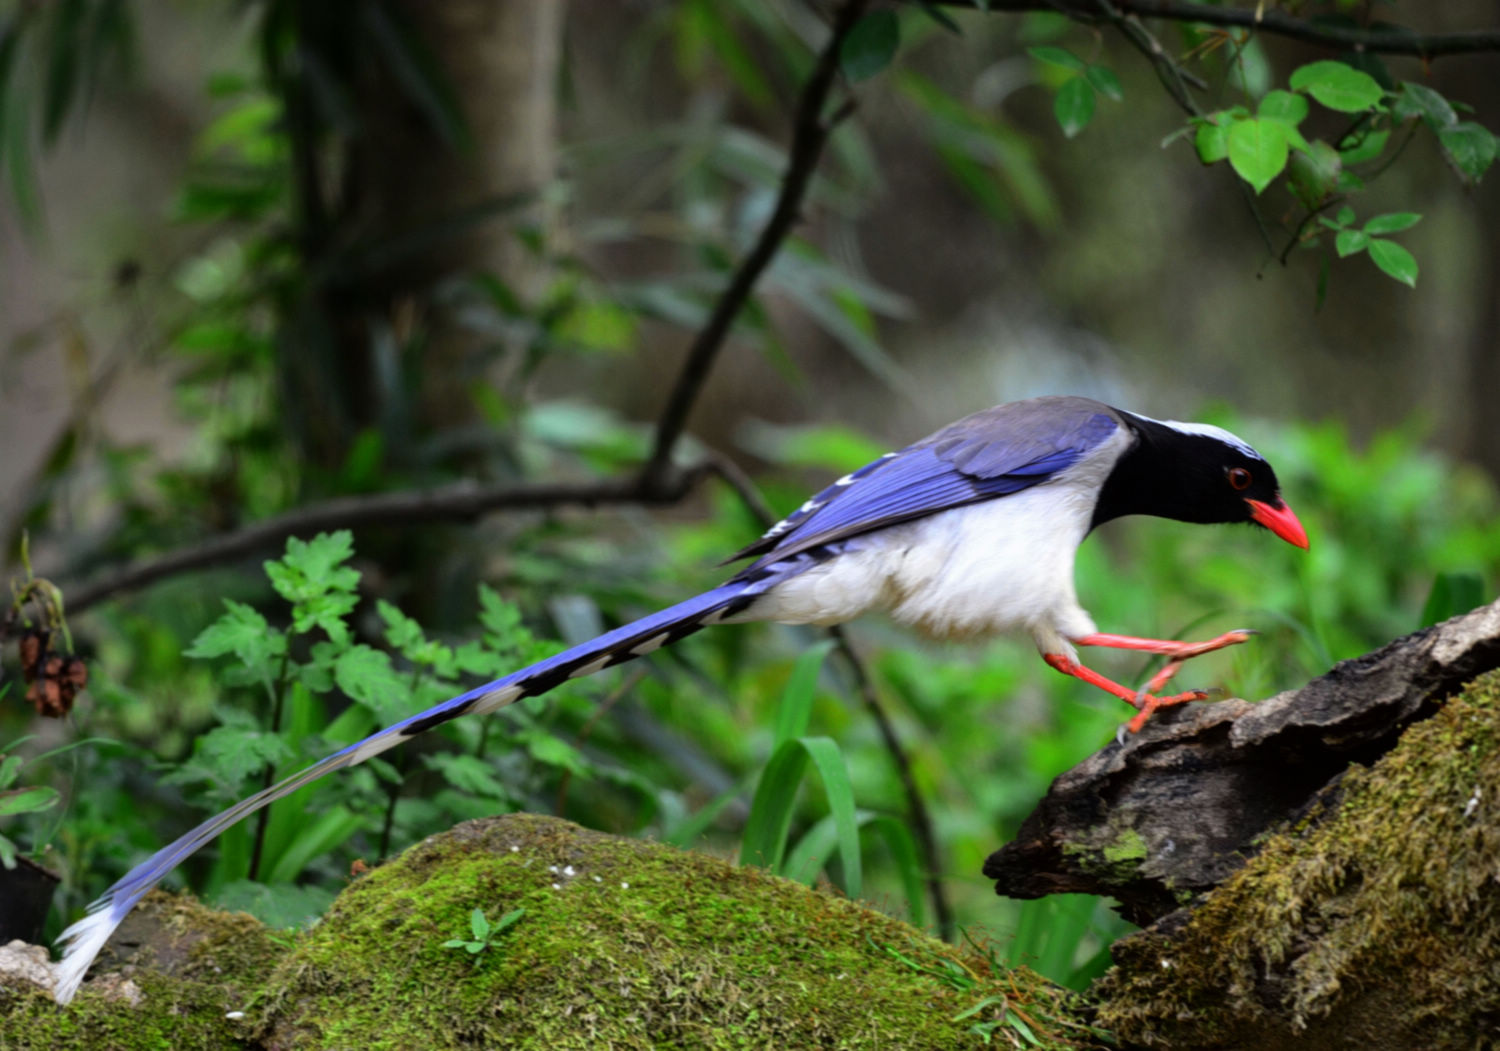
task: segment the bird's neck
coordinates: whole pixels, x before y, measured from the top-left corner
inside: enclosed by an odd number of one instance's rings
[[[1215,520],[1195,497],[1201,483],[1217,470],[1211,446],[1200,436],[1186,433],[1156,421],[1120,412],[1135,439],[1122,454],[1101,489],[1090,524],[1090,529],[1117,518],[1134,514],[1143,514],[1189,522],[1203,523]]]

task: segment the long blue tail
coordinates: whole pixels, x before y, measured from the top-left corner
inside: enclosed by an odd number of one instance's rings
[[[90,906],[88,915],[64,931],[58,940],[67,950],[56,968],[55,1000],[64,1005],[71,1000],[94,958],[133,906],[180,863],[238,821],[334,771],[350,767],[462,715],[495,711],[521,698],[546,693],[568,679],[582,677],[639,657],[744,610],[765,585],[749,582],[731,582],[594,638],[552,657],[453,698],[376,733],[247,798],[191,830],[131,870]]]

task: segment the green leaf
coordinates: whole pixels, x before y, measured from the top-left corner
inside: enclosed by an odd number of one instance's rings
[[[1378,105],[1383,95],[1383,90],[1374,78],[1341,62],[1324,60],[1302,66],[1292,74],[1289,83],[1293,89],[1306,92],[1325,107],[1341,112],[1360,112]]]
[[[1369,255],[1379,268],[1387,274],[1410,287],[1415,288],[1418,271],[1418,265],[1413,255],[1404,247],[1396,242],[1382,239],[1372,239],[1368,249]]]
[[[1497,138],[1488,129],[1474,122],[1462,122],[1438,131],[1438,137],[1445,154],[1457,169],[1469,180],[1477,182],[1497,157]]]
[[[1371,242],[1371,238],[1361,230],[1349,229],[1341,229],[1337,235],[1336,240],[1336,249],[1339,256],[1344,258],[1368,248]]]
[[[1356,164],[1366,162],[1380,156],[1389,140],[1390,132],[1386,130],[1369,130],[1360,135],[1353,145],[1338,151],[1344,164]]]
[[[801,736],[807,732],[821,666],[834,644],[832,640],[825,640],[804,651],[797,659],[778,705],[773,740],[773,750],[788,741]]]
[[[257,729],[249,714],[225,709],[220,712],[226,723],[199,735],[195,742],[192,759],[177,770],[166,775],[163,780],[169,783],[193,783],[204,779],[217,783],[236,795],[248,778],[291,757],[291,750],[280,735]]]
[[[1094,114],[1096,103],[1095,91],[1084,77],[1073,77],[1060,87],[1054,100],[1054,114],[1066,136],[1072,138],[1082,131]]]
[[[846,77],[857,82],[874,76],[888,68],[900,45],[900,20],[894,11],[878,10],[864,15],[851,29],[840,48],[840,62]]]
[[[444,752],[422,756],[423,765],[439,773],[451,788],[470,796],[508,803],[512,800],[512,793],[497,776],[495,764],[470,754]]]
[[[763,770],[754,795],[741,839],[740,862],[780,872],[796,799],[809,756],[798,740],[791,740],[776,748]]]
[[[1229,129],[1228,146],[1229,161],[1237,173],[1254,188],[1257,194],[1263,191],[1287,165],[1289,149],[1286,125],[1278,121],[1253,118],[1237,122]]]
[[[1306,152],[1298,152],[1291,156],[1288,167],[1289,180],[1293,191],[1307,208],[1314,210],[1336,192],[1343,164],[1338,153],[1327,143],[1321,140],[1315,140]]]
[[[54,789],[42,785],[0,792],[0,816],[36,812],[48,809],[58,802],[60,794]]]
[[[352,534],[345,529],[331,534],[320,534],[308,543],[294,537],[288,539],[286,553],[281,560],[266,562],[264,568],[275,590],[293,605],[293,631],[300,635],[320,627],[340,646],[347,642],[349,633],[344,619],[357,603],[358,571],[342,564],[353,555]]]
[[[9,755],[0,760],[0,789],[5,789],[14,783],[23,762],[22,757],[17,755]],[[16,747],[15,743],[7,747]]]
[[[836,828],[845,879],[845,890],[852,898],[862,894],[862,876],[857,823],[852,788],[842,754],[834,741],[825,737],[805,737],[783,743],[776,749],[763,772],[751,805],[741,843],[741,862],[781,871],[796,798],[809,758],[820,774]]]
[[[590,776],[594,773],[592,767],[582,752],[564,740],[550,733],[538,732],[527,737],[525,741],[527,750],[533,759],[549,765],[569,770],[576,775]]]
[[[1414,213],[1387,213],[1373,217],[1364,224],[1363,229],[1365,233],[1373,235],[1391,234],[1410,228],[1420,221],[1421,215]]]
[[[1393,116],[1399,121],[1415,117],[1422,119],[1433,131],[1438,132],[1457,123],[1457,115],[1451,103],[1437,91],[1422,84],[1411,82],[1403,82],[1393,104]]]
[[[1262,118],[1281,121],[1294,127],[1307,117],[1309,107],[1307,100],[1299,94],[1277,89],[1270,92],[1262,99],[1257,109],[1257,115]]]
[[[1124,97],[1123,89],[1116,75],[1107,67],[1095,65],[1090,65],[1085,74],[1089,82],[1098,93],[1113,101],[1122,101]]]
[[[275,566],[280,578],[272,577],[273,585],[285,600],[294,603],[329,591],[354,592],[359,582],[359,572],[342,564],[354,555],[352,533],[348,530],[340,530],[333,533],[319,533],[311,542],[289,536],[283,559],[266,563],[267,573]]]
[[[1352,207],[1345,205],[1340,208],[1335,217],[1337,223],[1341,226],[1346,226],[1355,221],[1356,215]]]
[[[376,602],[377,613],[385,624],[384,636],[387,643],[408,659],[412,659],[412,653],[426,644],[425,636],[419,624],[388,601],[381,599]]]
[[[490,931],[490,926],[481,909],[476,907],[471,911],[470,922],[472,935],[476,940],[483,941],[488,935]]]
[[[1202,163],[1211,164],[1228,158],[1229,128],[1223,124],[1214,123],[1211,119],[1197,125],[1194,141],[1195,148]]]
[[[1034,58],[1041,62],[1075,72],[1083,73],[1088,67],[1086,63],[1064,48],[1051,46],[1028,47],[1027,52]]]
[[[492,930],[495,935],[499,935],[522,919],[527,911],[524,907],[518,907],[508,912],[495,923]]]
[[[256,679],[269,683],[274,681],[278,673],[280,661],[286,653],[286,637],[282,632],[271,629],[264,617],[248,605],[224,598],[225,613],[196,637],[184,654],[190,658],[210,659],[232,653]]]
[[[276,856],[267,858],[267,882],[290,884],[302,876],[315,859],[328,855],[347,842],[366,824],[366,819],[344,806],[334,806],[307,817],[299,826],[295,836]]]
[[[1470,571],[1443,571],[1436,575],[1422,612],[1419,627],[1427,627],[1476,608],[1484,602],[1484,579],[1480,574]]]
[[[338,687],[353,700],[373,712],[380,722],[392,722],[405,715],[408,704],[408,688],[393,668],[388,654],[365,644],[356,644],[339,655],[333,666],[333,678]]]

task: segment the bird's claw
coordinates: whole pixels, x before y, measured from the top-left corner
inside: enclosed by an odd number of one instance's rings
[[[1137,714],[1133,717],[1117,731],[1117,741],[1123,744],[1126,733],[1134,734],[1139,732],[1155,712],[1163,708],[1210,699],[1212,690],[1192,689],[1177,694],[1161,696],[1147,694],[1136,704]],[[1137,697],[1142,697],[1139,691]]]

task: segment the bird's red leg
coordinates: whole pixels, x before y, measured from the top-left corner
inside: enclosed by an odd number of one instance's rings
[[[1257,633],[1251,629],[1236,629],[1212,639],[1195,643],[1169,640],[1161,640],[1103,633],[1096,633],[1071,639],[1075,644],[1083,646],[1095,646],[1131,650],[1166,655],[1177,662],[1246,641]]]
[[[1175,642],[1169,639],[1141,639],[1137,637],[1098,633],[1078,637],[1072,641],[1081,646],[1107,646],[1111,649],[1131,649],[1148,654],[1163,654],[1168,663],[1138,690],[1123,699],[1137,707],[1137,716],[1126,725],[1130,733],[1138,733],[1157,709],[1204,699],[1209,696],[1203,690],[1193,690],[1170,697],[1154,697],[1155,693],[1169,683],[1188,658],[1195,657],[1244,642],[1257,633],[1249,628],[1239,628],[1203,642]],[[1057,669],[1064,670],[1048,656],[1046,661]],[[1123,696],[1109,687],[1102,687],[1119,697]],[[1087,682],[1093,681],[1079,674]]]
[[[1193,690],[1165,697],[1152,696],[1146,691],[1135,691],[1114,681],[1062,654],[1047,653],[1042,656],[1046,663],[1059,671],[1102,689],[1138,709],[1138,713],[1127,725],[1128,732],[1138,732],[1158,708],[1207,699],[1208,693],[1201,690]],[[1172,663],[1180,667],[1180,661]]]

